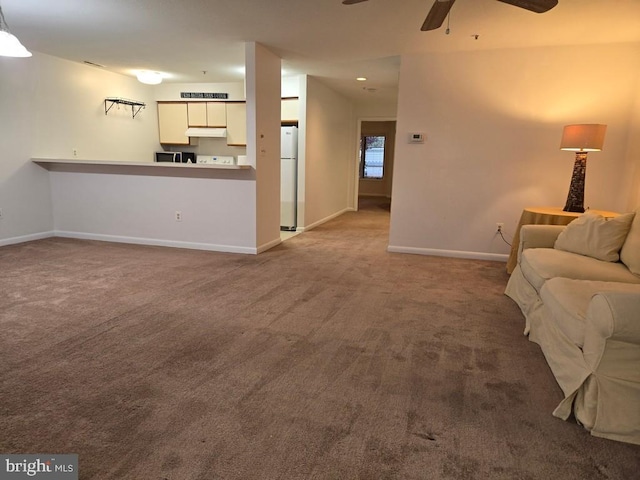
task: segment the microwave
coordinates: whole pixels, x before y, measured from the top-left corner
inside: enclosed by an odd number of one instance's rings
[[[155,162],[163,162],[182,163],[182,152],[155,152]]]

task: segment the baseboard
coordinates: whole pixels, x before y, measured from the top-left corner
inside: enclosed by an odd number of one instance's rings
[[[176,241],[146,238],[119,236],[100,234],[92,234],[79,232],[59,231],[55,231],[54,236],[66,238],[70,238],[132,244],[168,247],[212,251],[228,253],[258,254],[258,249],[250,247],[245,247],[229,245],[223,245],[203,243]]]
[[[258,254],[268,250],[282,243],[282,239],[276,239],[272,241],[262,245],[257,248],[257,252]]]
[[[0,247],[48,238],[55,237],[103,241],[109,242],[167,247],[213,251],[228,253],[253,254],[254,255],[264,252],[282,243],[281,239],[277,239],[255,248],[238,246],[175,241],[156,239],[98,234],[92,234],[79,232],[61,231],[51,231],[4,239],[0,239]],[[304,229],[300,229],[297,231],[304,231]]]
[[[55,236],[55,234],[52,230],[48,232],[44,232],[16,237],[13,237],[4,239],[0,239],[0,247],[10,245],[48,238]]]
[[[353,208],[346,208],[333,214],[304,227],[303,227],[298,230],[302,232],[310,230],[331,220],[338,217],[343,214],[350,211],[357,211]]]
[[[474,252],[451,250],[446,250],[425,248],[407,247],[389,245],[386,250],[391,253],[400,253],[424,255],[458,258],[482,260],[498,261],[506,263],[509,257],[507,254],[497,254],[478,252]]]

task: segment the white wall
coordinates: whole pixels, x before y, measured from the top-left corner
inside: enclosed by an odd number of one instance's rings
[[[306,223],[305,219],[306,203],[306,160],[307,142],[306,138],[307,120],[307,93],[308,75],[299,75],[296,90],[299,98],[298,107],[298,119],[298,189],[297,194],[298,198],[297,215],[297,228],[303,230]]]
[[[374,96],[371,101],[367,103],[359,103],[355,104],[355,111],[358,118],[363,119],[369,119],[373,120],[379,118],[384,120],[391,119],[395,119],[397,114],[397,98],[384,98],[379,101],[376,101]]]
[[[313,77],[307,77],[305,128],[304,139],[305,145],[304,228],[310,228],[348,210],[354,209],[355,161],[354,154],[356,139],[356,122],[352,102],[329,88]]]
[[[30,161],[32,157],[72,158],[72,149],[77,149],[79,159],[114,159],[134,161],[151,160],[153,152],[158,148],[156,110],[152,92],[132,78],[34,52],[33,57],[23,59],[0,57],[0,140],[3,150],[0,166],[0,207],[4,211],[0,222],[0,245],[46,236],[53,230],[51,197],[48,172]],[[113,108],[106,116],[104,112],[104,98],[109,96],[124,97],[144,102],[150,105],[132,120],[130,110]]]
[[[245,51],[246,67],[247,115],[247,160],[256,167],[256,180],[254,202],[256,232],[255,237],[259,252],[280,243],[280,129],[281,107],[281,59],[263,46],[255,43],[247,43]]]
[[[504,259],[510,248],[495,236],[496,222],[504,222],[506,232],[512,235],[524,206],[564,206],[573,165],[573,153],[560,151],[559,144],[563,125],[574,123],[605,123],[609,126],[603,152],[589,154],[585,205],[598,209],[626,211],[632,194],[632,175],[628,153],[632,109],[637,97],[639,44],[601,46],[557,47],[402,56],[389,250]],[[409,144],[406,136],[411,132],[424,132],[427,141],[422,145]]]
[[[0,165],[0,206],[2,213],[0,220],[0,245],[37,238],[39,234],[52,230],[50,191],[47,172],[29,161],[36,142],[35,133],[37,126],[37,104],[36,97],[39,80],[35,66],[38,58],[35,54],[32,59],[0,57],[0,143],[2,150]]]
[[[281,78],[281,98],[290,97],[300,97],[300,87],[301,77],[305,77],[300,75],[288,75]]]
[[[38,79],[36,92],[37,106],[35,110],[37,119],[36,142],[32,157],[72,158],[72,149],[77,149],[79,159],[135,161],[153,161],[153,152],[159,149],[157,127],[157,110],[152,89],[131,77],[108,72],[101,69],[44,55],[39,55],[33,58],[36,75]],[[144,102],[147,106],[133,119],[131,107],[114,105],[105,116],[104,97],[119,97]]]
[[[627,162],[627,167],[632,174],[632,192],[626,210],[630,211],[634,210],[640,206],[640,55],[637,60],[638,64],[638,80],[636,90],[637,93],[631,114],[628,143],[628,151],[626,156]]]
[[[137,243],[230,252],[255,254],[255,208],[251,200],[255,194],[255,179],[252,171],[220,171],[211,173],[219,178],[184,178],[171,176],[66,172],[51,172],[52,193],[56,235],[61,236],[130,243]],[[182,219],[179,223],[175,219],[175,211],[181,211]]]

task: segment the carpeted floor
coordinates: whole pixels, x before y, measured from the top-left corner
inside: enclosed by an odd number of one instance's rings
[[[632,479],[640,472],[640,447],[592,437],[581,427],[550,415],[562,396],[539,349],[522,335],[523,319],[515,304],[502,294],[508,277],[503,263],[385,253],[388,236],[388,207],[368,200],[358,213],[349,213],[258,256],[250,256],[53,238],[0,249],[0,453],[79,453],[80,479],[185,480],[244,479]]]

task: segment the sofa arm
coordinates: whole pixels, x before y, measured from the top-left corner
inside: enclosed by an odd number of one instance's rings
[[[589,304],[585,321],[585,338],[583,350],[584,359],[593,372],[598,372],[613,377],[634,382],[640,382],[640,287],[638,292],[601,292],[594,295]]]
[[[531,224],[531,225],[522,225],[520,232],[518,250],[518,262],[523,250],[530,248],[553,248],[556,240],[559,235],[564,229],[566,225],[547,225]]]

